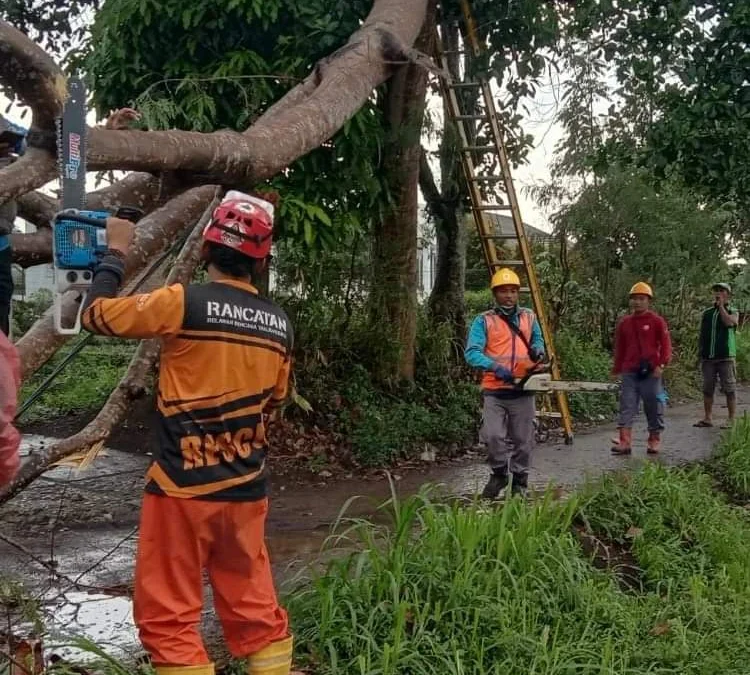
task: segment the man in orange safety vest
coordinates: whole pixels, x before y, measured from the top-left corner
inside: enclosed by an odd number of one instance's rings
[[[512,492],[523,494],[527,489],[530,454],[534,444],[535,397],[533,392],[521,390],[514,387],[514,380],[521,378],[537,363],[543,360],[545,351],[541,330],[534,312],[518,305],[521,284],[518,274],[507,268],[496,271],[490,284],[496,304],[493,309],[477,316],[471,326],[465,351],[465,358],[469,365],[483,371],[481,383],[483,394],[483,425],[481,434],[488,447],[488,458],[491,474],[481,496],[488,499],[496,498],[512,478]]]

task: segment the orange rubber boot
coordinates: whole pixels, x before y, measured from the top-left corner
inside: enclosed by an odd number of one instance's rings
[[[661,435],[659,431],[650,431],[649,434],[647,444],[647,454],[658,454],[660,449],[661,441]]]
[[[616,455],[631,455],[632,435],[632,428],[619,428],[619,439],[617,440],[613,439],[613,445],[611,449],[611,452]]]

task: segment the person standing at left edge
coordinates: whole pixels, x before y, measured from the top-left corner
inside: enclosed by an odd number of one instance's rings
[[[491,474],[481,496],[486,499],[495,499],[509,483],[509,473],[512,477],[512,493],[524,494],[527,488],[531,452],[534,445],[535,393],[514,388],[514,380],[524,377],[533,366],[544,359],[544,344],[540,326],[534,313],[518,304],[520,280],[517,274],[508,268],[497,270],[491,280],[491,287],[496,303],[495,308],[476,317],[470,329],[465,352],[465,359],[469,365],[483,371],[481,384],[483,395],[483,425],[481,435],[488,447],[488,458]]]
[[[234,657],[246,659],[249,675],[289,675],[292,661],[292,641],[286,611],[278,603],[263,534],[267,512],[265,415],[283,403],[287,395],[292,356],[292,326],[283,310],[259,294],[255,286],[269,259],[273,230],[273,207],[268,201],[231,191],[215,210],[203,233],[202,259],[206,263],[209,283],[198,285],[175,284],[146,294],[115,298],[124,277],[124,260],[133,235],[133,224],[115,217],[107,220],[108,251],[101,260],[81,313],[82,326],[96,334],[133,338],[162,338],[157,403],[160,439],[150,467],[141,514],[135,578],[134,617],[143,644],[158,675],[214,675],[215,671],[202,642],[199,629],[203,599],[202,573],[206,569],[229,651]]]

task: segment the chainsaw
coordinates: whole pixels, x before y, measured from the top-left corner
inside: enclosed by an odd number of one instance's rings
[[[550,371],[551,363],[532,365],[523,377],[514,380],[513,387],[518,390],[546,393],[561,391],[568,392],[616,392],[619,388],[619,384],[611,382],[579,381],[568,381],[554,379]]]
[[[86,91],[83,81],[76,75],[68,80],[66,100],[61,118],[57,120],[58,159],[60,176],[62,210],[55,216],[53,231],[53,261],[55,281],[55,290],[53,315],[55,332],[62,335],[74,335],[80,332],[80,316],[84,298],[92,283],[95,269],[107,248],[106,219],[112,215],[136,222],[143,216],[142,210],[131,207],[121,207],[112,212],[101,210],[86,210]],[[62,326],[62,299],[64,294],[71,290],[81,292],[80,305],[72,326]]]

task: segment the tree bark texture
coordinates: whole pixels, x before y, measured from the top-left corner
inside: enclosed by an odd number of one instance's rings
[[[380,226],[376,228],[374,239],[374,276],[370,294],[370,319],[374,332],[387,334],[388,339],[382,343],[385,348],[376,359],[377,377],[383,382],[413,381],[417,318],[418,191],[421,145],[420,141],[427,89],[427,70],[411,63],[400,67],[387,84],[383,101],[383,109],[387,132],[382,165],[390,196],[391,202]],[[434,35],[435,4],[431,0],[427,18],[417,40],[416,47],[424,52],[430,50]]]
[[[420,163],[420,186],[435,226],[437,245],[436,274],[428,305],[431,318],[438,323],[451,325],[455,345],[454,356],[460,359],[466,334],[465,305],[464,297],[465,283],[466,251],[465,225],[463,221],[463,204],[466,193],[458,146],[458,137],[454,126],[448,120],[448,111],[445,103],[443,107],[444,127],[439,149],[440,188],[436,184],[432,169],[423,151]],[[447,52],[448,68],[455,82],[461,80],[458,51],[459,47],[459,34],[457,26],[444,24],[440,27],[444,48]]]
[[[42,49],[21,32],[6,22],[0,20],[0,80],[8,86],[33,113],[33,126],[45,130],[55,130],[55,119],[59,114],[66,95],[66,87],[64,75],[52,58]]]

